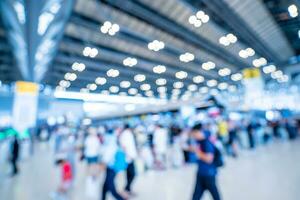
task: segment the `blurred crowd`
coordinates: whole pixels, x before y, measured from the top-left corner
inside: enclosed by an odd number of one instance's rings
[[[87,183],[91,189],[98,178],[99,174],[105,171],[105,178],[101,190],[102,192],[101,196],[102,200],[106,199],[108,191],[118,200],[128,199],[137,195],[132,187],[134,181],[139,173],[144,173],[149,170],[165,170],[171,168],[178,168],[189,163],[197,163],[201,156],[191,149],[195,139],[192,133],[196,126],[183,126],[176,123],[170,123],[167,127],[163,120],[150,124],[145,124],[141,121],[133,125],[123,122],[116,125],[104,124],[94,124],[87,126],[78,126],[63,124],[54,126],[42,125],[39,127],[35,135],[36,139],[31,141],[50,142],[53,147],[55,162],[61,169],[61,182],[56,192],[52,194],[52,199],[68,199],[68,194],[73,185],[76,180],[76,166],[78,162],[77,157],[82,162],[86,162],[87,174]],[[202,131],[211,143],[219,149],[222,154],[238,158],[239,152],[243,149],[254,149],[258,146],[267,144],[273,141],[284,139],[295,140],[299,134],[299,123],[293,118],[268,121],[262,118],[258,119],[254,118],[250,119],[234,120],[220,116],[203,123],[198,127]],[[8,157],[11,163],[13,176],[19,174],[18,163],[20,155],[21,145],[25,143],[26,139],[19,140],[16,134],[15,136],[10,137],[10,154]],[[117,191],[115,183],[115,178],[118,173],[123,171],[126,173],[126,184],[123,191]],[[91,196],[93,196],[94,191],[91,191]]]

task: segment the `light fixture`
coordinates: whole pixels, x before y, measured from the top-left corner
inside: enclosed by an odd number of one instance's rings
[[[90,84],[88,84],[87,87],[89,90],[94,91],[97,89],[97,85],[94,83]]]
[[[191,84],[188,86],[188,90],[192,92],[196,91],[197,89],[197,85],[193,84]]]
[[[179,81],[178,81],[174,83],[173,86],[174,88],[179,89],[184,87],[184,83]]]
[[[84,52],[82,52],[85,57],[89,57],[93,58],[97,56],[98,54],[98,50],[96,48],[86,47],[85,47],[83,51]]]
[[[109,21],[105,21],[107,22],[104,22],[102,26],[100,27],[100,31],[104,34],[108,34],[112,36],[116,34],[118,31],[119,33],[120,28],[118,24],[114,24]]]
[[[219,70],[218,73],[219,75],[225,77],[223,76],[227,76],[231,74],[231,70],[228,68],[223,68]]]
[[[209,89],[208,88],[204,86],[205,87],[202,87],[199,89],[200,93],[205,94],[203,93],[207,93]]]
[[[242,80],[243,76],[241,73],[236,73],[231,75],[231,79],[234,81],[238,81]]]
[[[228,84],[224,82],[218,84],[218,88],[221,90],[224,90],[228,88]]]
[[[69,73],[69,72],[65,74],[64,77],[66,80],[71,81],[75,81],[77,79],[77,75],[74,73]]]
[[[297,17],[298,15],[298,9],[296,5],[294,4],[293,4],[289,6],[288,9],[289,15],[293,18]]]
[[[72,70],[80,72],[84,71],[86,67],[85,64],[76,62],[73,63],[71,69],[72,67]]]
[[[271,77],[274,79],[277,79],[283,76],[283,72],[280,70],[276,70],[278,71],[275,71],[271,73]]]
[[[165,45],[164,42],[156,40],[153,41],[149,43],[148,44],[148,49],[154,51],[158,51],[164,49]]]
[[[142,74],[138,74],[134,76],[134,80],[137,82],[142,82],[146,80],[146,76]]]
[[[131,85],[132,84],[128,81],[121,81],[120,83],[120,87],[123,88],[129,88]]]
[[[162,73],[166,72],[166,67],[163,65],[158,65],[154,67],[153,68],[153,72],[158,74],[162,74]]]
[[[153,95],[153,91],[149,90],[145,92],[145,95],[149,97],[152,97]]]
[[[157,92],[161,93],[165,93],[167,90],[167,88],[162,86],[157,88]]]
[[[220,37],[219,42],[221,44],[224,46],[230,46],[228,45],[233,44],[237,42],[237,38],[234,34],[230,33],[224,36]]]
[[[191,15],[188,20],[188,21],[190,24],[196,26],[194,27],[199,27],[203,24],[207,23],[208,22],[210,18],[204,11],[201,10],[199,11],[194,15]]]
[[[115,77],[119,76],[119,71],[115,69],[109,69],[107,72],[107,76],[110,77]]]
[[[156,80],[156,85],[160,85],[158,86],[165,85],[167,82],[167,80],[163,78],[160,78]]]
[[[267,64],[267,60],[264,58],[263,57],[253,60],[252,64],[254,65],[252,66],[259,67],[263,66]]]
[[[206,62],[202,64],[202,68],[207,71],[215,68],[216,66],[214,62],[209,61],[207,62]]]
[[[107,90],[103,90],[102,89],[101,94],[105,95],[109,95],[111,93]]]
[[[172,95],[178,96],[181,92],[181,90],[179,89],[173,89],[172,91]]]
[[[61,80],[59,83],[60,86],[66,88],[70,87],[71,84],[70,81],[65,80]]]
[[[128,57],[123,60],[123,65],[126,66],[132,67],[136,65],[137,63],[137,59],[136,58]]]
[[[175,77],[179,79],[183,79],[187,78],[188,74],[187,72],[183,71],[178,71],[180,72],[176,72],[175,76],[177,76]]]
[[[113,93],[118,93],[119,91],[119,87],[117,86],[111,86],[109,89],[110,92]]]
[[[187,52],[185,53],[180,55],[179,58],[180,61],[183,62],[187,63],[194,60],[195,56],[194,58],[194,54]]]
[[[204,77],[200,75],[193,77],[193,82],[197,84],[204,82]]]
[[[207,81],[207,86],[211,87],[215,87],[216,86],[218,82],[216,80],[212,79]]]
[[[239,52],[239,56],[243,58],[247,58],[255,55],[255,51],[251,48],[246,48],[248,49],[240,50]]]
[[[274,65],[269,65],[264,67],[263,68],[263,72],[266,74],[272,73],[272,72],[276,71],[276,66]]]
[[[140,86],[140,88],[141,90],[146,91],[151,89],[151,88],[150,84],[145,84],[147,83],[143,84]]]
[[[98,85],[102,85],[106,84],[107,81],[106,78],[102,77],[98,77],[95,79],[95,83]]]

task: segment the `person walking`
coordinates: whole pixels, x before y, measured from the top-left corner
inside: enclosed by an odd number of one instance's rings
[[[207,190],[210,192],[214,200],[219,200],[221,199],[216,183],[217,167],[214,163],[214,158],[216,147],[209,141],[208,134],[202,130],[202,124],[198,124],[193,127],[191,131],[191,135],[195,142],[195,144],[191,145],[191,151],[195,153],[197,157],[198,169],[195,188],[193,195],[192,200],[200,200],[204,192]]]
[[[19,157],[19,150],[20,152],[19,142],[17,136],[15,135],[12,142],[11,151],[11,158],[12,172],[12,176],[13,176],[17,175],[19,171],[18,168],[17,164]]]
[[[131,186],[134,180],[136,174],[135,169],[135,165],[134,163],[137,157],[137,149],[134,135],[132,129],[131,130],[128,124],[126,124],[124,128],[124,130],[121,134],[119,138],[120,144],[122,148],[123,149],[124,149],[126,156],[126,160],[128,165],[126,171],[127,185],[126,183],[125,192],[129,195],[133,195],[131,190]]]
[[[114,134],[113,130],[108,130],[108,133],[105,135],[104,140],[104,147],[102,163],[106,166],[106,175],[102,189],[102,195],[101,200],[105,200],[108,192],[111,192],[112,196],[117,200],[126,200],[127,198],[122,196],[117,190],[115,184],[115,180],[116,176],[121,169],[120,170],[121,167],[123,171],[124,166],[120,166],[126,162],[125,154],[124,157],[124,162],[122,158],[122,153],[117,153],[122,151],[118,150],[121,148],[118,145],[118,140],[116,136]]]
[[[159,125],[157,125],[153,135],[153,145],[155,157],[156,167],[157,165],[158,169],[166,169],[167,163],[167,153],[169,141],[168,133],[167,129],[163,128],[163,126]]]

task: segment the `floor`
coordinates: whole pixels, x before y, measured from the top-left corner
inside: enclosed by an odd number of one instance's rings
[[[230,200],[299,200],[300,196],[300,140],[291,142],[285,141],[275,142],[266,146],[262,146],[253,151],[243,150],[240,156],[237,160],[227,158],[225,167],[220,171],[218,180],[223,199]],[[0,200],[46,200],[51,199],[49,194],[55,190],[58,180],[58,169],[54,167],[53,158],[50,152],[49,146],[45,145],[39,145],[33,157],[21,163],[21,175],[12,179],[5,176],[0,176]],[[152,171],[139,175],[134,185],[134,189],[137,194],[136,200],[189,200],[194,186],[195,171],[196,167],[192,165],[176,169],[169,170],[162,172]],[[86,172],[84,163],[77,166],[77,172],[76,181],[71,196],[72,200],[77,200],[94,199],[87,197],[87,181],[85,177]],[[101,177],[94,187],[95,193],[99,194],[100,191]],[[121,173],[117,178],[118,185],[121,189],[124,178]],[[2,167],[2,171],[8,172],[8,166]],[[206,200],[211,199],[207,193],[204,199]],[[96,194],[96,199],[99,199]]]

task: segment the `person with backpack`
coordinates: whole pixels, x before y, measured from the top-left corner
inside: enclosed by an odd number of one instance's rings
[[[195,188],[192,200],[200,200],[204,192],[207,190],[210,192],[214,200],[220,200],[221,198],[216,184],[217,168],[223,165],[220,151],[215,147],[209,139],[209,133],[204,131],[201,124],[196,124],[191,130],[191,136],[195,143],[191,145],[190,150],[195,153],[197,159],[198,169]]]
[[[114,133],[113,130],[108,130],[108,133],[105,135],[104,140],[104,147],[102,163],[106,166],[106,175],[102,190],[102,200],[105,200],[108,192],[112,192],[111,193],[116,200],[125,200],[128,198],[124,196],[123,196],[116,190],[115,181],[116,175],[120,172],[126,170],[127,167],[126,156],[125,152],[123,151],[118,143],[118,139]]]

